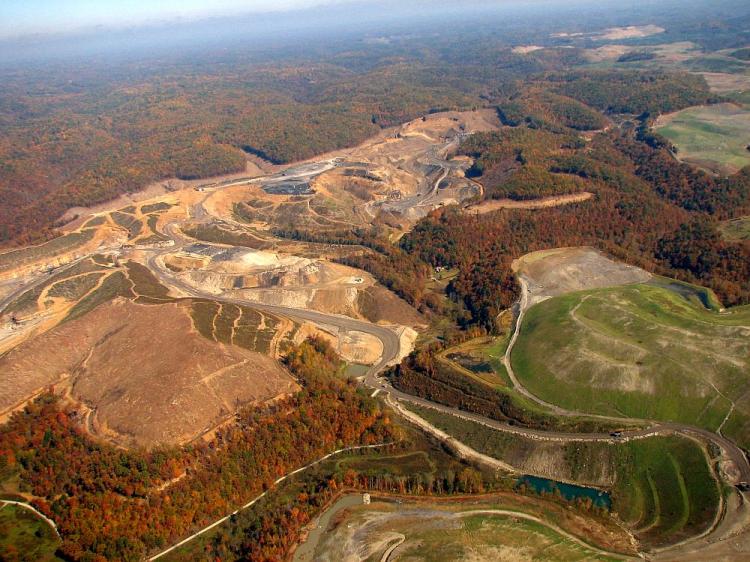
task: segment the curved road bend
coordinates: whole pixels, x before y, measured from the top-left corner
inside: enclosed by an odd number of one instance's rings
[[[335,326],[344,331],[357,331],[367,333],[380,339],[383,345],[383,353],[380,360],[368,370],[362,380],[365,385],[389,394],[396,399],[436,410],[485,425],[494,429],[537,440],[575,442],[616,441],[607,433],[575,433],[538,430],[514,426],[476,414],[459,410],[402,392],[392,387],[387,381],[379,379],[378,375],[390,364],[396,360],[400,351],[399,336],[390,329],[376,324],[339,315],[334,315],[310,310],[263,304],[237,298],[215,295],[201,291],[177,278],[171,272],[159,266],[157,259],[160,255],[174,251],[173,247],[155,252],[148,260],[149,266],[165,285],[175,287],[189,295],[239,305],[288,317],[292,319]],[[620,440],[638,439],[658,435],[680,434],[688,437],[711,441],[724,450],[740,471],[740,481],[750,482],[750,465],[743,451],[731,441],[711,431],[679,423],[650,421],[652,426],[645,429],[623,432]],[[540,400],[523,387],[515,376],[510,363],[510,354],[517,339],[528,300],[526,285],[522,279],[522,291],[518,319],[504,361],[516,389],[526,396],[562,415],[592,417],[586,413],[568,411]],[[595,416],[615,422],[643,422],[648,420]],[[189,241],[172,230],[168,229],[179,247]]]
[[[233,516],[255,504],[269,493],[270,489],[263,492],[247,503],[228,515],[219,519],[168,548],[148,558],[149,562],[156,560],[173,551],[228,520]],[[368,445],[348,447],[336,450],[306,465],[288,473],[278,478],[274,481],[274,485],[277,485],[294,475],[304,471],[338,454],[344,452],[385,447],[394,443],[382,443],[380,444]]]
[[[568,417],[573,416],[600,419],[616,423],[629,422],[645,422],[653,424],[651,435],[673,433],[714,443],[721,448],[734,463],[740,473],[740,482],[750,482],[750,463],[746,455],[735,443],[716,432],[682,423],[674,422],[662,422],[632,418],[591,414],[579,411],[567,410],[543,400],[527,390],[518,379],[513,369],[511,358],[513,349],[519,336],[524,315],[529,308],[529,292],[528,283],[520,273],[517,277],[521,288],[521,296],[517,304],[518,312],[515,328],[503,359],[503,363],[515,389],[527,398],[559,415]],[[623,432],[623,439],[634,437],[643,437],[642,432]]]
[[[64,265],[58,267],[47,273],[42,273],[35,279],[28,283],[22,284],[5,297],[0,300],[0,313],[1,315],[10,304],[24,293],[35,288],[48,281],[55,276],[71,268],[89,256],[85,256],[76,259]]]

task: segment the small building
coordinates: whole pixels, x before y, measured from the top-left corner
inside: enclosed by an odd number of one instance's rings
[[[371,498],[369,493],[364,493],[362,497],[363,503],[365,505],[370,505],[371,501]]]

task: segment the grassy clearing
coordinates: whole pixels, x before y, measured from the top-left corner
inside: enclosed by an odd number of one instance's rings
[[[704,454],[696,444],[686,439],[660,437],[631,442],[616,449],[614,457],[618,471],[618,479],[612,493],[615,504],[622,519],[635,527],[640,540],[646,544],[655,545],[677,542],[705,530],[710,527],[719,505],[720,491],[708,465]]]
[[[157,227],[159,216],[156,214],[148,215],[147,221],[147,225],[149,230],[152,234],[147,238],[140,242],[156,243],[155,242],[168,240],[169,239],[158,232]]]
[[[190,311],[194,326],[201,335],[207,339],[215,341],[214,332],[214,320],[221,307],[218,303],[208,301],[193,301]]]
[[[721,173],[732,173],[750,164],[750,152],[746,149],[750,142],[750,110],[731,104],[721,104],[712,106],[690,108],[667,117],[662,125],[655,129],[677,146],[679,158]]]
[[[686,65],[689,70],[696,72],[708,72],[733,74],[734,73],[741,74],[747,71],[748,68],[747,64],[735,58],[724,56],[717,54],[693,58],[686,62]]]
[[[408,522],[404,530],[411,540],[400,550],[400,555],[409,560],[442,561],[449,562],[462,559],[509,559],[521,551],[531,560],[540,559],[551,561],[618,560],[616,558],[599,555],[565,537],[543,524],[503,515],[482,514],[462,517],[447,529],[440,517],[427,527],[419,520]]]
[[[271,353],[271,344],[276,332],[280,320],[268,315],[263,315],[252,309],[231,304],[200,300],[193,300],[190,312],[193,322],[199,333],[208,339],[222,343],[236,345],[249,350],[267,354]]]
[[[615,444],[607,443],[546,443],[496,431],[480,424],[421,407],[408,407],[437,427],[480,452],[511,464],[523,470],[547,465],[549,477],[587,484],[608,475],[614,510],[633,529],[643,543],[653,546],[675,542],[704,530],[710,526],[718,509],[720,491],[701,448],[691,440],[674,437],[658,437]]]
[[[134,239],[140,234],[143,226],[142,222],[131,215],[117,211],[110,214],[113,221],[119,226],[128,231],[128,239]]]
[[[397,508],[390,503],[378,502],[370,506],[355,506],[342,511],[329,526],[314,553],[314,559],[322,562],[349,559],[354,551],[370,560],[381,560],[389,547],[397,543],[396,539],[403,536],[405,540],[398,550],[398,559],[414,561],[449,562],[456,560],[540,560],[567,562],[589,560],[619,560],[616,556],[603,555],[559,533],[546,524],[507,514],[479,513],[472,510],[508,509],[503,505],[495,505],[486,501],[470,507],[457,502],[438,506],[427,502],[408,503]],[[347,531],[353,527],[362,530],[354,535]]]
[[[422,407],[410,403],[407,408],[429,422],[436,427],[454,437],[461,442],[478,451],[494,458],[508,462],[515,466],[518,459],[526,455],[533,446],[531,440],[507,432],[495,431],[480,424],[454,416],[440,412],[434,409]]]
[[[354,457],[344,458],[336,463],[336,468],[344,471],[350,468],[362,474],[371,475],[381,475],[386,474],[396,476],[408,476],[416,473],[435,474],[436,470],[436,464],[424,450],[415,452],[410,452],[399,455],[384,456],[380,458],[376,457]]]
[[[720,231],[726,240],[731,241],[746,241],[750,240],[750,216],[747,216],[724,222],[720,227]]]
[[[512,382],[502,361],[508,346],[512,331],[511,325],[509,323],[505,328],[503,335],[490,338],[480,338],[462,346],[455,350],[462,354],[468,355],[468,361],[459,357],[452,359],[451,355],[455,353],[454,349],[447,350],[445,357],[470,370],[490,384],[496,384],[508,388],[512,388]],[[507,314],[508,319],[512,321],[512,314]]]
[[[194,227],[182,229],[186,235],[198,240],[207,242],[223,244],[261,250],[270,248],[272,244],[245,232],[232,232],[223,229],[216,225],[198,225]]]
[[[214,336],[217,341],[227,344],[233,344],[233,326],[235,321],[241,314],[241,310],[239,306],[223,303],[220,311],[214,322],[215,329]]]
[[[156,202],[158,203],[143,205],[140,210],[142,214],[159,213],[170,209],[173,205],[169,203],[163,202]]]
[[[35,312],[37,308],[37,302],[44,290],[54,284],[63,281],[71,276],[98,271],[102,268],[97,264],[89,260],[84,260],[67,269],[52,276],[45,282],[23,293],[7,307],[7,311],[12,313]]]
[[[20,506],[7,504],[1,504],[0,509],[0,560],[27,562],[49,562],[63,560],[55,555],[55,551],[60,544],[59,540],[51,527],[32,512]]]
[[[742,445],[750,444],[750,402],[745,393],[750,373],[750,309],[740,308],[722,314],[706,309],[698,295],[685,290],[683,285],[671,287],[644,284],[570,294],[540,303],[528,311],[512,360],[517,376],[530,391],[543,399],[572,410],[617,416],[685,422],[717,431],[734,401],[736,409],[723,429]]]
[[[105,216],[100,216],[93,217],[93,218],[89,220],[84,224],[83,228],[90,228],[104,225],[106,222]]]

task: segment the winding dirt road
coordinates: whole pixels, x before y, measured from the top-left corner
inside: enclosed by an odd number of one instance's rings
[[[594,415],[583,412],[566,410],[542,400],[527,390],[519,381],[512,367],[512,353],[519,336],[525,313],[529,307],[528,286],[522,275],[519,279],[522,288],[521,297],[517,305],[517,320],[503,362],[515,389],[521,394],[558,416],[594,418],[616,423],[626,422],[650,426],[643,429],[622,432],[618,439],[607,433],[579,433],[538,430],[511,425],[476,414],[449,407],[399,391],[379,375],[399,358],[400,342],[398,335],[390,328],[340,315],[334,315],[311,310],[261,304],[234,297],[227,297],[202,291],[180,280],[159,262],[159,256],[177,250],[195,241],[182,235],[172,224],[164,230],[175,242],[175,246],[157,251],[148,259],[149,267],[165,286],[174,287],[186,295],[239,305],[301,321],[334,326],[343,332],[352,331],[364,332],[377,338],[382,342],[383,350],[380,361],[371,367],[362,379],[362,383],[372,389],[388,394],[390,399],[430,408],[461,418],[482,424],[496,430],[538,440],[568,442],[619,442],[656,436],[678,434],[690,438],[713,443],[722,449],[737,467],[741,482],[750,482],[750,463],[742,450],[729,439],[708,430],[678,423]]]
[[[240,305],[286,317],[295,320],[335,326],[342,332],[355,331],[367,333],[382,341],[383,351],[380,361],[373,365],[362,378],[362,384],[380,392],[387,393],[390,399],[418,405],[482,424],[496,430],[538,440],[569,442],[619,442],[661,435],[680,435],[717,445],[737,467],[741,482],[750,482],[750,463],[742,450],[730,440],[714,432],[685,424],[596,415],[564,409],[541,399],[526,389],[517,378],[512,365],[512,353],[519,336],[524,316],[529,307],[529,293],[526,281],[520,276],[521,296],[516,306],[517,320],[503,362],[516,391],[558,416],[593,418],[616,423],[626,422],[650,426],[643,429],[622,432],[621,437],[616,438],[607,433],[578,433],[536,430],[508,424],[446,406],[399,391],[379,375],[399,358],[400,342],[398,335],[390,328],[340,315],[334,315],[311,310],[261,304],[234,297],[227,297],[202,291],[182,281],[160,263],[159,257],[195,242],[181,233],[174,223],[165,226],[165,234],[175,242],[174,246],[154,251],[148,260],[149,267],[162,283],[187,295]],[[211,220],[204,213],[203,220]]]
[[[270,489],[260,494],[244,505],[226,516],[217,520],[168,548],[148,558],[149,562],[156,560],[190,542],[199,536],[222,524],[241,511],[246,510],[268,494]],[[382,448],[394,444],[392,443],[383,443],[379,444],[343,448],[332,452],[275,480],[273,485],[278,485],[292,476],[308,469],[340,453],[368,449]]]
[[[455,409],[404,393],[394,388],[379,375],[399,358],[401,345],[399,335],[390,328],[340,315],[328,314],[312,310],[262,304],[238,298],[212,294],[187,284],[181,280],[164,266],[161,258],[165,255],[179,250],[196,241],[183,235],[174,222],[164,227],[164,235],[174,241],[174,245],[166,248],[152,249],[147,261],[148,267],[165,286],[175,289],[184,295],[239,305],[296,320],[334,326],[343,332],[356,331],[374,336],[382,342],[383,350],[380,360],[370,368],[361,380],[362,384],[383,393],[388,394],[388,399],[427,407],[455,416],[482,424],[493,429],[533,439],[569,442],[597,441],[616,442],[659,435],[681,435],[717,445],[736,466],[740,474],[740,481],[750,482],[750,463],[741,449],[730,440],[714,432],[684,424],[593,415],[582,412],[570,411],[542,400],[526,389],[517,378],[512,365],[512,353],[518,338],[525,313],[529,307],[528,288],[524,278],[519,278],[522,288],[521,297],[517,306],[517,318],[512,336],[503,361],[515,390],[556,415],[604,419],[616,423],[629,422],[650,426],[644,429],[623,432],[622,437],[616,438],[606,433],[572,433],[536,430],[511,425],[468,412]],[[210,216],[201,202],[194,211],[193,221],[210,221],[217,217]],[[0,313],[4,307],[21,289],[0,301]],[[437,190],[441,180],[448,172],[444,166],[443,173],[432,187],[433,192]],[[169,549],[176,548],[212,527],[212,525]],[[45,280],[41,278],[31,285],[27,285],[24,290]],[[263,177],[252,181],[264,181]],[[213,525],[221,524],[222,519]]]

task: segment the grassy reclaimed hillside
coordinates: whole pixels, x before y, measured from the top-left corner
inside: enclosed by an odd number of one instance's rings
[[[427,408],[408,406],[411,410],[460,441],[489,456],[511,463],[521,470],[546,468],[548,477],[585,482],[600,480],[597,484],[611,492],[612,508],[645,546],[653,546],[673,543],[707,529],[713,521],[719,506],[719,489],[701,447],[691,440],[675,437],[657,437],[620,443],[551,443],[529,439],[494,430],[486,426]]]
[[[750,113],[747,108],[731,104],[718,104],[720,105],[693,107],[661,119],[655,130],[674,144],[678,149],[678,157],[687,162],[695,164],[718,173],[732,173],[750,164],[750,152],[747,148],[750,137],[747,133],[750,123]]]
[[[572,294],[542,302],[528,311],[512,360],[519,379],[530,391],[543,399],[572,410],[618,416],[686,422],[722,432],[746,447],[750,441],[750,405],[745,392],[750,376],[750,309],[743,307],[722,314],[705,307],[714,305],[708,293],[693,291],[685,284],[669,284],[660,280],[655,283],[627,286]]]

